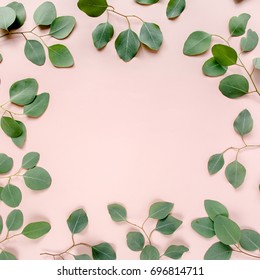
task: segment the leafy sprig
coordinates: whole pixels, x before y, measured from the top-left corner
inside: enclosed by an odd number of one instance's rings
[[[156,231],[161,233],[165,235],[171,235],[181,226],[182,222],[171,215],[172,210],[174,205],[169,202],[156,202],[150,206],[149,214],[141,226],[131,222],[127,218],[127,213],[126,208],[119,204],[112,204],[108,205],[108,210],[111,217],[113,221],[118,222],[124,222],[138,230],[139,231],[130,231],[127,235],[127,245],[130,250],[135,251],[141,251],[140,256],[140,260],[158,260],[164,256],[168,257],[172,259],[180,259],[185,252],[189,251],[189,249],[182,245],[172,245],[168,247],[166,251],[162,255],[152,242],[152,234]],[[146,231],[145,226],[146,223],[149,219],[158,220],[155,228],[149,233]]]
[[[260,259],[259,251],[260,247],[260,234],[254,230],[248,229],[241,229],[234,221],[229,218],[229,214],[227,208],[222,204],[216,201],[212,200],[204,200],[204,206],[206,211],[208,215],[208,217],[199,218],[193,221],[191,225],[194,230],[203,237],[208,238],[216,237],[219,241],[213,244],[207,251],[204,256],[204,260],[229,260],[234,252],[240,253],[250,257]],[[249,252],[254,252],[257,251],[256,255]]]
[[[234,129],[241,138],[243,145],[240,147],[232,147],[234,146],[229,147],[222,152],[211,156],[208,162],[208,170],[211,175],[215,174],[221,170],[225,163],[224,158],[224,154],[229,151],[232,150],[236,152],[235,160],[227,165],[225,171],[225,175],[230,184],[235,188],[240,187],[243,183],[245,179],[246,175],[246,168],[238,161],[238,157],[241,152],[248,149],[256,148],[260,148],[260,145],[250,144],[249,145],[245,139],[245,136],[252,131],[253,127],[253,120],[251,115],[249,111],[245,109],[238,115],[233,124]]]
[[[26,58],[36,65],[41,66],[45,64],[46,58],[45,48],[47,49],[49,58],[53,66],[61,68],[70,67],[74,65],[74,60],[68,48],[62,44],[56,44],[48,46],[44,40],[44,37],[49,36],[58,40],[62,40],[68,37],[72,32],[76,23],[74,16],[63,16],[57,17],[57,13],[55,5],[51,2],[48,1],[41,4],[36,10],[33,16],[36,26],[28,31],[13,31],[20,28],[24,25],[26,18],[26,10],[22,3],[12,2],[5,7],[0,7],[0,29],[4,31],[0,38],[4,37],[9,38],[14,35],[21,35],[25,40],[24,55],[25,53]],[[42,35],[35,32],[36,29],[42,29],[44,26],[44,30],[49,27],[48,33]],[[28,36],[35,38],[29,40]],[[2,62],[2,55],[0,60]]]
[[[202,54],[211,49],[212,57],[205,62],[202,68],[204,75],[211,77],[223,76],[228,71],[228,67],[235,66],[242,68],[247,76],[247,79],[244,75],[236,74],[229,75],[220,81],[219,89],[224,96],[232,99],[253,93],[260,95],[260,91],[257,86],[254,76],[255,70],[260,68],[260,58],[254,58],[252,70],[249,69],[244,63],[242,59],[242,55],[253,51],[258,45],[259,38],[256,32],[250,29],[246,32],[248,22],[251,16],[245,13],[238,16],[232,17],[229,22],[229,28],[230,36],[227,40],[222,36],[201,31],[195,31],[188,37],[184,45],[183,53],[188,56],[194,56]],[[245,37],[241,38],[240,45],[241,50],[238,52],[230,45],[230,38],[237,37],[244,35],[246,33]],[[212,39],[215,37],[222,40],[224,44],[216,44],[211,48]],[[249,82],[249,80],[251,83],[251,87]]]
[[[113,7],[109,5],[106,0],[79,0],[78,5],[79,9],[91,17],[98,17],[106,12],[107,16],[106,22],[99,24],[95,29],[92,34],[93,42],[95,46],[98,50],[102,49],[110,42],[114,35],[114,29],[113,25],[109,22],[110,18],[110,14],[115,14],[125,19],[125,20],[129,28],[121,32],[118,36],[115,41],[115,48],[119,57],[124,61],[128,62],[134,58],[137,54],[142,44],[152,51],[158,51],[162,44],[163,40],[163,36],[159,26],[157,24],[144,21],[143,19],[138,16],[134,15],[125,15],[119,12]],[[139,36],[132,30],[131,23],[131,19],[136,19],[140,21],[142,25]]]
[[[81,242],[77,243],[75,240],[75,235],[80,233],[85,230],[88,224],[88,217],[86,212],[82,209],[78,209],[73,211],[67,220],[67,224],[70,231],[72,235],[72,245],[65,250],[59,253],[53,253],[45,252],[40,255],[52,256],[54,260],[59,259],[64,260],[66,256],[70,256],[77,260],[91,260],[92,258],[95,260],[116,260],[116,254],[113,248],[110,244],[105,242],[95,245],[89,245],[91,244]],[[86,248],[86,253],[80,255],[76,253],[72,252],[74,248],[74,250],[79,247]],[[91,249],[92,257],[89,255],[88,250]]]

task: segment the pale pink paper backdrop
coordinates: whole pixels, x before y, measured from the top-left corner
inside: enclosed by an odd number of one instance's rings
[[[259,0],[245,0],[238,4],[231,0],[210,1],[206,0],[188,1],[186,11],[176,20],[170,21],[165,17],[166,0],[150,7],[139,6],[132,1],[108,1],[119,11],[130,14],[135,13],[147,21],[159,23],[164,35],[164,43],[157,55],[144,49],[130,62],[126,64],[118,58],[112,41],[103,51],[97,51],[93,46],[91,33],[97,24],[106,20],[105,14],[100,18],[90,18],[77,9],[77,1],[53,0],[60,15],[72,15],[76,17],[77,26],[71,37],[63,42],[70,48],[75,60],[75,67],[68,69],[55,69],[48,61],[44,67],[33,66],[23,55],[24,39],[19,37],[8,40],[1,40],[0,47],[4,60],[1,66],[1,103],[7,100],[9,86],[17,80],[29,77],[37,78],[41,91],[51,92],[50,106],[44,116],[36,120],[24,120],[28,130],[28,138],[24,149],[20,150],[1,132],[1,151],[13,157],[18,168],[24,154],[31,151],[38,151],[41,155],[40,165],[48,170],[54,181],[50,189],[36,193],[22,186],[23,200],[20,208],[25,216],[25,224],[40,219],[47,219],[53,227],[48,235],[36,242],[20,237],[6,243],[4,248],[16,253],[19,259],[42,259],[40,253],[46,251],[60,252],[70,246],[72,240],[65,221],[71,212],[83,206],[89,215],[89,227],[75,239],[94,244],[104,241],[111,242],[116,250],[118,259],[138,259],[139,254],[130,251],[126,245],[126,233],[132,228],[127,225],[113,223],[106,209],[108,203],[119,202],[127,207],[129,220],[141,224],[148,214],[149,205],[156,200],[165,200],[175,202],[173,214],[183,220],[183,226],[172,236],[163,236],[156,232],[152,239],[162,253],[170,244],[184,244],[190,248],[190,252],[184,255],[182,259],[202,259],[206,250],[216,239],[206,240],[194,232],[190,226],[192,220],[206,215],[203,205],[204,199],[215,199],[225,204],[230,211],[230,216],[242,226],[260,231],[260,222],[258,216],[260,209],[258,186],[260,182],[260,150],[253,150],[241,153],[240,159],[248,171],[245,183],[236,191],[229,185],[222,172],[210,178],[207,171],[207,161],[210,155],[222,151],[231,145],[243,145],[232,128],[233,120],[242,109],[249,108],[255,121],[255,128],[248,140],[260,144],[260,98],[254,95],[234,100],[230,100],[221,95],[218,89],[219,78],[212,79],[204,77],[201,72],[201,65],[211,54],[193,58],[182,55],[183,43],[192,31],[202,30],[228,37],[228,22],[231,17],[246,12],[252,15],[248,27],[260,32]],[[43,1],[22,0],[27,12],[27,20],[23,30],[28,30],[34,26],[32,19],[33,12]],[[112,15],[110,20],[115,27],[116,35],[128,26],[122,18]],[[246,64],[252,66],[251,60],[260,55],[260,46],[253,52],[245,57]],[[0,209],[5,218],[10,209],[1,204]],[[133,19],[133,28],[139,32],[140,23]],[[231,67],[229,74],[242,70]],[[227,160],[233,160],[232,152],[227,155]],[[234,254],[234,260],[245,257]],[[46,37],[48,45],[55,41]],[[1,1],[2,6],[11,1]],[[19,178],[17,184],[24,185]],[[236,39],[231,39],[237,47]]]

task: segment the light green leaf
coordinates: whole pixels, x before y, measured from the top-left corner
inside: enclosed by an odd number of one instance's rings
[[[247,32],[247,36],[241,39],[241,50],[245,52],[249,52],[253,50],[257,47],[259,40],[259,38],[256,32],[255,32],[250,29]]]
[[[24,23],[26,19],[26,12],[24,7],[22,3],[15,2],[11,2],[6,6],[11,8],[15,11],[16,17],[16,18],[13,24],[8,28],[9,30],[16,29],[20,28]]]
[[[22,133],[23,132],[22,129],[17,121],[12,118],[8,117],[2,117],[1,120],[1,127],[3,131],[4,131],[6,135],[12,138],[14,138],[19,137]]]
[[[145,45],[152,50],[156,51],[159,50],[162,44],[163,40],[163,36],[159,26],[153,23],[143,22],[140,33],[140,39],[141,43]]]
[[[148,246],[145,246],[141,253],[140,258],[142,260],[159,260],[160,258],[160,254],[158,250],[158,249],[151,245],[146,245]]]
[[[27,153],[23,158],[22,163],[22,168],[27,169],[31,169],[35,167],[39,161],[40,157],[40,154],[36,152],[29,152],[31,153]]]
[[[221,242],[226,245],[231,245],[239,243],[239,241],[241,237],[241,232],[239,227],[235,222],[224,216],[220,215],[218,215],[214,220],[214,228],[216,235]]]
[[[29,104],[24,107],[24,114],[30,117],[39,117],[44,114],[45,111],[47,110],[49,103],[50,96],[49,93],[43,93],[41,94],[36,96],[32,103]]]
[[[235,120],[233,125],[235,130],[239,135],[243,136],[251,132],[253,128],[253,120],[250,113],[247,109],[246,109],[241,112],[240,112],[238,116]]]
[[[127,244],[130,250],[131,249],[133,251],[141,251],[143,249],[145,242],[145,240],[143,234],[139,232],[129,232],[127,235]]]
[[[48,34],[57,39],[63,39],[69,36],[73,30],[75,26],[76,22],[74,17],[72,16],[62,16],[57,18],[52,22],[52,23],[50,27],[50,33]]]
[[[43,236],[48,233],[51,229],[51,225],[47,222],[35,222],[27,225],[23,230],[21,234],[25,236],[30,239],[37,239]]]
[[[227,208],[222,204],[217,201],[211,200],[205,200],[204,202],[204,206],[207,213],[209,217],[213,222],[214,220],[218,215],[222,215],[223,216],[228,217],[229,215]]]
[[[157,231],[165,235],[168,235],[173,234],[181,225],[182,223],[183,222],[177,219],[170,215],[165,218],[158,221],[156,227],[156,231]]]
[[[166,256],[172,259],[175,259],[176,260],[181,258],[184,253],[189,251],[190,250],[186,247],[182,245],[178,246],[174,245],[172,245],[168,247],[164,254],[164,256]]]
[[[40,167],[34,167],[34,168],[27,171],[26,172],[23,176],[26,186],[32,190],[43,190],[49,188],[52,182],[51,176],[49,174],[46,170]]]
[[[67,224],[72,234],[76,234],[81,232],[82,231],[87,227],[88,223],[88,217],[86,213],[83,209],[79,209],[75,211],[71,213],[71,214],[67,220]]]
[[[113,221],[118,222],[126,221],[127,213],[126,209],[121,205],[117,204],[111,204],[107,206],[109,213]]]
[[[247,24],[251,16],[249,14],[243,13],[237,17],[235,16],[230,19],[229,24],[229,31],[231,35],[232,36],[234,37],[243,35],[245,32]]]
[[[160,0],[136,0],[136,3],[144,5],[151,5],[156,3]]]
[[[215,243],[209,248],[204,256],[204,260],[229,260],[231,257],[233,251],[231,247],[224,244],[220,242],[216,242],[218,243]]]
[[[170,0],[167,6],[166,14],[169,19],[173,19],[181,15],[181,14],[184,10],[186,6],[186,1],[184,0]]]
[[[213,46],[212,51],[213,56],[218,63],[223,66],[230,66],[236,64],[238,57],[238,56],[235,50],[232,48],[228,46],[220,44],[217,44]]]
[[[36,25],[43,26],[47,26],[51,25],[51,24],[57,16],[57,14],[55,6],[52,2],[47,1],[43,3],[36,9],[36,10],[33,17],[36,24]]]
[[[153,204],[152,204],[149,210],[149,218],[156,219],[160,220],[166,218],[172,210],[174,205],[173,203],[167,202],[157,202]]]
[[[108,6],[107,1],[105,0],[79,0],[78,3],[78,8],[89,16],[92,17],[98,17],[103,14],[106,10]]]
[[[45,64],[46,58],[45,51],[42,45],[39,41],[35,40],[26,40],[26,42],[24,50],[25,55],[27,58],[29,60],[36,65],[41,66]]]
[[[114,29],[112,25],[108,22],[106,22],[98,25],[95,29],[92,34],[93,42],[95,46],[97,49],[101,49],[105,47],[107,44],[112,38],[114,34]]]
[[[49,47],[48,46],[49,58],[50,60],[53,65],[54,66],[60,68],[65,68],[70,67],[74,65],[74,60],[69,50],[66,46],[60,44],[56,44]]]
[[[0,29],[6,30],[14,23],[16,18],[16,14],[14,10],[12,8],[8,7],[0,7]]]
[[[23,224],[24,219],[23,217],[23,213],[19,210],[13,210],[8,216],[6,221],[6,225],[8,229],[8,231],[15,231],[21,228]]]
[[[22,133],[19,137],[11,138],[13,142],[17,147],[22,148],[26,140],[26,134],[27,134],[25,125],[21,122],[20,121],[16,121],[20,127],[22,131]]]
[[[255,251],[259,249],[260,249],[260,234],[257,232],[252,230],[246,229],[241,231],[241,238],[239,242],[242,248],[248,251]]]
[[[234,74],[225,78],[220,82],[219,89],[222,93],[225,96],[229,98],[235,98],[240,97],[247,94],[249,91],[249,83],[247,79],[244,76],[236,74]]]
[[[254,58],[253,61],[254,67],[259,70],[260,68],[260,58]]]
[[[214,57],[213,57],[209,59],[203,64],[202,70],[204,75],[211,77],[217,77],[225,74],[226,73],[228,68],[225,66],[221,65],[216,61]]]
[[[81,254],[83,255],[74,255],[74,259],[77,260],[92,260],[90,256],[86,254]]]
[[[191,225],[194,230],[199,234],[204,237],[209,238],[215,236],[214,225],[213,221],[209,218],[207,217],[203,217],[205,218],[199,218],[193,221],[192,221]]]
[[[12,254],[6,251],[2,251],[0,254],[0,260],[17,260],[17,258]]]
[[[212,39],[212,35],[202,31],[196,31],[189,35],[184,45],[183,52],[185,55],[192,56],[201,54],[207,51],[210,47]]]
[[[14,208],[19,206],[21,202],[22,198],[22,194],[19,188],[13,185],[9,184],[8,185],[4,187],[1,193],[1,199],[4,203],[10,207]]]
[[[96,245],[92,247],[92,255],[94,260],[115,260],[116,258],[116,254],[114,250],[110,244],[106,243],[102,243],[97,245]]]
[[[225,163],[223,154],[222,153],[220,154],[215,154],[211,156],[208,162],[208,171],[211,175],[215,174],[221,170],[224,165],[224,163]]]
[[[6,154],[0,153],[0,174],[4,174],[10,172],[13,167],[13,160],[12,158],[7,156]]]
[[[0,217],[0,236],[2,234],[3,226],[3,220],[1,216]]]
[[[237,188],[243,184],[246,174],[246,170],[244,166],[236,160],[235,160],[226,167],[225,174],[227,179],[231,185],[235,188]]]

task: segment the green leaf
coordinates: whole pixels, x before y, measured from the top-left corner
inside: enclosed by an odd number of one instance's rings
[[[25,55],[29,61],[30,61],[36,65],[41,66],[45,64],[46,58],[45,51],[42,45],[39,41],[35,40],[26,40],[26,42],[24,50]]]
[[[228,46],[220,44],[217,44],[213,46],[212,51],[213,56],[218,63],[223,66],[230,66],[236,64],[238,57],[238,56],[235,50],[232,48]]]
[[[17,260],[17,258],[12,254],[6,251],[2,251],[0,254],[0,260]]]
[[[7,156],[6,154],[0,153],[0,174],[4,174],[10,172],[13,167],[13,160],[12,158]]]
[[[77,260],[92,260],[90,256],[86,254],[81,254],[83,255],[74,255],[74,259]]]
[[[160,1],[158,0],[136,0],[136,3],[144,5],[151,5],[156,3]]]
[[[107,206],[109,213],[113,221],[118,222],[126,221],[127,213],[126,209],[121,205],[117,204],[111,204]]]
[[[50,96],[49,93],[43,93],[41,94],[36,96],[32,103],[29,104],[24,107],[24,114],[25,114],[30,117],[39,117],[44,114],[48,107],[49,103]]]
[[[254,57],[253,62],[255,69],[258,69],[259,71],[260,67],[260,58],[255,58]]]
[[[26,12],[24,7],[22,3],[15,2],[11,2],[6,6],[11,8],[15,11],[16,17],[16,18],[13,24],[8,28],[9,30],[16,29],[20,28],[24,23],[26,19]]]
[[[75,211],[71,213],[71,214],[67,220],[67,224],[72,234],[76,234],[81,232],[82,231],[87,227],[88,223],[88,217],[86,213],[83,209],[79,209]]]
[[[141,251],[143,249],[145,242],[145,240],[143,234],[139,232],[129,232],[127,235],[127,244],[130,250],[131,249],[133,251]]]
[[[35,12],[33,17],[36,24],[36,25],[43,26],[47,26],[51,25],[51,24],[57,16],[57,14],[55,6],[52,2],[46,1],[37,8]]]
[[[107,44],[112,38],[114,34],[114,29],[112,25],[108,22],[106,22],[98,25],[95,29],[92,34],[93,42],[95,46],[97,49],[101,49],[105,47]]]
[[[181,14],[184,10],[186,6],[186,1],[184,0],[170,0],[167,6],[166,14],[169,19],[173,19],[181,15]]]
[[[160,220],[166,218],[169,214],[173,208],[174,204],[169,202],[157,202],[153,204],[152,204],[149,210],[149,218],[156,219]]]
[[[51,176],[49,174],[46,170],[40,167],[34,167],[34,168],[27,171],[26,172],[23,176],[26,186],[32,190],[43,190],[49,188],[52,182]]]
[[[231,247],[224,244],[220,242],[216,242],[218,243],[215,243],[209,248],[204,256],[204,260],[229,260],[231,257],[233,251]]]
[[[235,188],[237,188],[243,184],[246,174],[246,170],[244,166],[236,160],[235,160],[226,167],[225,174],[227,179],[231,185]]]
[[[75,26],[76,22],[74,17],[72,16],[62,16],[57,18],[52,22],[52,23],[50,27],[50,33],[48,34],[57,39],[63,39],[69,36],[73,30]]]
[[[222,93],[225,96],[229,98],[235,98],[240,97],[247,94],[249,90],[249,83],[247,79],[244,76],[236,74],[234,74],[225,78],[220,82],[219,89]]]
[[[205,200],[204,202],[204,206],[207,213],[209,217],[213,222],[217,216],[220,215],[227,217],[229,216],[229,214],[227,208],[222,204],[217,201],[211,200]]]
[[[0,63],[2,63],[3,59],[2,54],[0,54]]]
[[[160,258],[160,254],[158,250],[158,249],[151,245],[146,245],[148,246],[145,246],[141,253],[140,258],[142,260],[159,260]]]
[[[192,56],[201,54],[207,51],[210,47],[212,39],[212,35],[202,31],[197,31],[190,34],[190,35],[187,39],[184,45],[183,52],[185,55]]]
[[[48,46],[49,58],[50,60],[53,65],[54,66],[60,68],[65,68],[70,67],[74,65],[74,60],[69,50],[66,46],[60,44],[56,44],[49,47]]]
[[[40,158],[40,154],[36,152],[29,152],[31,153],[27,153],[23,158],[22,163],[22,168],[27,169],[31,169],[35,167],[38,163]]]
[[[216,61],[214,57],[213,57],[209,59],[203,64],[202,70],[204,75],[211,77],[217,77],[225,74],[226,73],[228,68],[225,66],[221,65]]]
[[[8,185],[4,187],[1,193],[1,199],[4,203],[10,207],[14,208],[19,206],[21,202],[22,198],[22,194],[19,188],[13,185],[9,184]]]
[[[8,7],[0,7],[0,29],[6,30],[14,23],[16,18],[16,14],[14,10],[12,8]]]
[[[1,196],[1,192],[2,194],[3,187],[0,186],[0,201],[2,201]]]
[[[0,217],[0,236],[2,234],[3,226],[3,220],[1,216]]]
[[[153,23],[143,22],[140,33],[140,39],[141,43],[145,45],[152,50],[156,51],[159,50],[162,44],[163,40],[163,36],[159,26]]]
[[[220,154],[215,154],[211,156],[208,162],[208,171],[211,175],[215,174],[221,170],[224,165],[224,163],[225,163],[223,154],[222,153]]]
[[[23,230],[21,234],[25,236],[30,239],[37,239],[43,236],[49,232],[51,228],[51,225],[47,222],[35,222],[27,225]]]
[[[140,47],[140,42],[138,37],[136,33],[130,29],[129,29],[120,33],[115,42],[115,46],[117,53],[119,56],[123,61],[128,62],[133,59],[136,55]]]
[[[172,259],[176,259],[176,260],[181,258],[184,253],[189,251],[190,250],[186,247],[182,245],[178,246],[174,245],[172,245],[168,247],[164,254],[164,256],[166,256]]]
[[[241,231],[241,238],[239,242],[242,248],[248,251],[254,251],[260,249],[260,234],[257,232],[252,230],[246,229]]]
[[[110,244],[106,243],[103,243],[96,245],[92,247],[92,251],[93,259],[96,260],[115,260],[116,258],[116,254],[114,250]]]
[[[229,31],[231,35],[232,36],[234,37],[243,35],[245,32],[247,24],[251,16],[249,14],[243,13],[237,17],[235,16],[230,19],[229,24]]]
[[[20,127],[22,131],[22,133],[19,137],[11,138],[13,142],[17,147],[22,148],[26,140],[26,134],[27,134],[25,125],[21,122],[20,121],[16,121]]]
[[[214,228],[216,235],[221,242],[226,245],[231,245],[239,243],[239,241],[241,237],[241,232],[239,227],[235,222],[224,216],[220,215],[218,215],[214,220]]]
[[[12,138],[14,138],[18,137],[23,133],[22,129],[17,121],[12,118],[8,117],[2,117],[1,120],[1,127],[3,131],[4,131],[6,135]]]
[[[158,221],[156,227],[156,231],[157,231],[165,235],[168,235],[173,234],[181,225],[182,223],[183,222],[177,219],[170,215],[165,218]]]
[[[8,231],[15,231],[21,228],[22,227],[24,218],[23,217],[23,213],[19,210],[13,210],[8,216],[6,221],[6,225],[8,229]]]
[[[213,221],[209,218],[207,217],[203,217],[205,218],[199,218],[193,221],[192,221],[191,225],[194,230],[199,234],[204,237],[209,238],[215,236],[214,225]]]
[[[240,113],[234,122],[233,126],[234,126],[235,131],[240,135],[243,136],[251,132],[253,128],[253,120],[250,113],[247,109],[246,109],[241,112]]]
[[[105,0],[79,0],[78,3],[78,8],[89,16],[92,17],[98,17],[104,13],[108,7],[107,1]]]
[[[259,38],[256,32],[255,32],[250,29],[247,32],[247,36],[241,39],[241,50],[245,52],[249,52],[255,49],[258,44],[259,40]]]
[[[26,105],[32,102],[34,99],[38,91],[38,84],[36,80],[31,78],[27,78],[29,79],[24,79],[16,82],[12,85],[9,92],[10,96],[10,101],[15,104],[20,105]]]

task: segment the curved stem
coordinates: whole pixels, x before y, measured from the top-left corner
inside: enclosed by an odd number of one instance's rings
[[[240,249],[241,248],[237,245],[234,245],[237,249],[238,250],[232,249],[233,251],[241,253],[254,258],[260,259],[260,256],[257,256],[246,252]]]
[[[20,176],[20,174],[23,169],[21,167],[17,172],[11,175],[7,176],[0,176],[0,179],[7,179],[11,180],[13,177],[22,176],[21,174]]]
[[[6,237],[4,237],[6,238],[1,241],[0,240],[0,244],[1,244],[11,239],[21,235],[21,233],[13,235],[9,237],[8,234],[9,236],[9,232],[8,232]]]
[[[127,223],[139,229],[143,232],[147,239],[149,243],[150,246],[152,244],[150,239],[148,235],[144,229],[143,226],[141,227],[136,224],[133,223],[126,220],[126,224]]]
[[[4,109],[4,105],[1,105],[0,107],[4,112],[4,114],[7,112],[12,115],[25,115],[22,113],[17,113],[9,110],[5,108]]]

